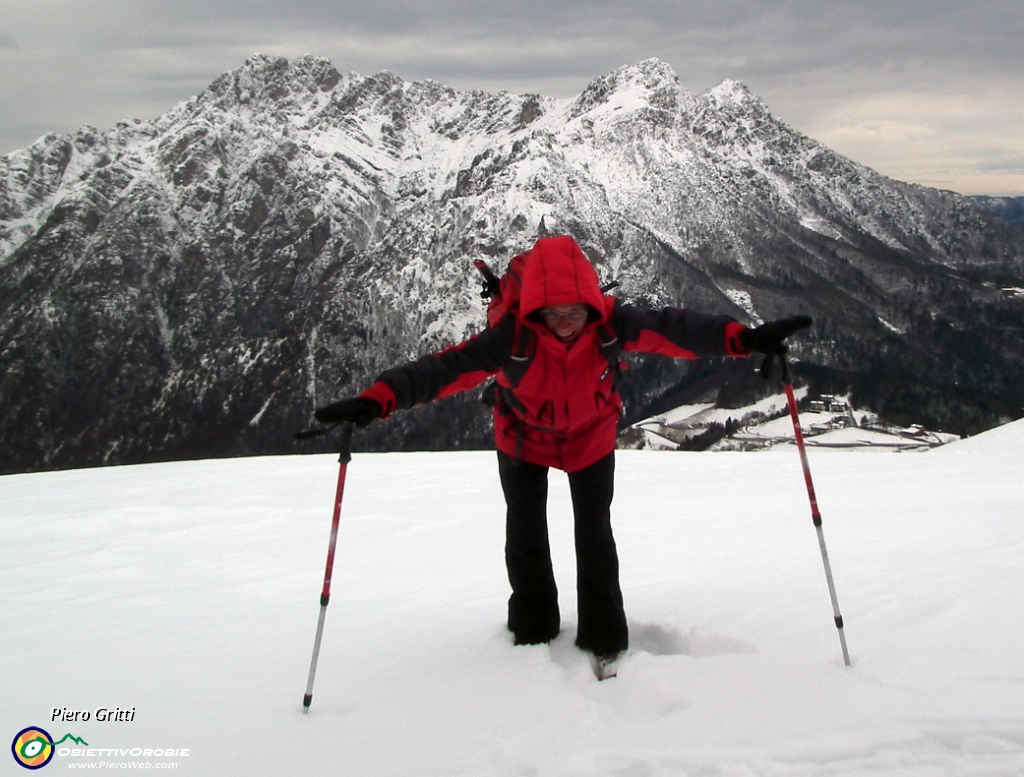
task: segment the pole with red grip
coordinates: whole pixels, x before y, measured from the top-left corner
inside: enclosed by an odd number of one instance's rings
[[[845,665],[849,667],[851,663],[845,637],[843,619],[840,611],[822,527],[822,522],[810,470],[791,379],[785,354],[785,352],[775,354],[779,360],[789,409],[802,466],[811,509],[812,520],[816,530],[836,625],[841,645]]]
[[[307,711],[310,706],[325,620],[327,606],[329,602],[337,538],[347,467],[351,457],[352,436],[354,429],[352,424],[346,423],[341,425],[341,448],[339,458],[339,469],[324,580],[320,600],[320,611],[310,669],[302,707]]]

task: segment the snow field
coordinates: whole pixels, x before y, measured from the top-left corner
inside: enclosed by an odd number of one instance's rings
[[[564,634],[550,646],[514,648],[504,627],[503,509],[493,453],[356,454],[348,470],[332,592],[312,708],[301,707],[316,623],[338,463],[326,455],[192,462],[0,477],[0,721],[7,736],[37,724],[58,738],[69,732],[97,747],[190,748],[176,772],[199,775],[848,775],[1024,775],[1024,670],[1021,584],[1024,548],[1019,471],[1024,425],[1017,423],[924,454],[809,452],[853,666],[844,668],[796,451],[729,453],[619,452],[614,513],[632,647],[615,679],[598,684],[573,642],[575,613],[571,510],[564,474],[552,472],[549,517]],[[51,707],[91,710],[116,705],[138,709],[133,723],[50,722]]]

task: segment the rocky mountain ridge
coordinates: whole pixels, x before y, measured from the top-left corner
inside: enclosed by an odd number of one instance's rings
[[[1024,287],[1024,237],[965,197],[892,181],[791,130],[743,85],[729,80],[701,94],[688,93],[667,63],[650,59],[595,79],[576,99],[456,91],[433,82],[406,83],[393,74],[341,75],[327,59],[255,56],[153,122],[125,121],[105,134],[86,128],[71,136],[50,135],[0,160],[0,472],[178,458],[294,451],[290,433],[308,423],[312,408],[359,389],[392,364],[460,340],[484,322],[470,261],[484,256],[496,267],[544,234],[573,233],[605,279],[620,280],[619,296],[640,304],[670,304],[728,313],[749,324],[802,311],[818,323],[797,345],[800,375],[819,391],[851,392],[865,408],[965,434],[1022,414],[1024,366],[1022,300],[1001,290]],[[727,405],[763,391],[747,363],[716,359],[692,366],[651,358],[635,360],[623,389],[633,421],[679,403],[713,398]],[[489,423],[473,392],[405,414],[360,435],[364,447],[437,448],[486,445]]]

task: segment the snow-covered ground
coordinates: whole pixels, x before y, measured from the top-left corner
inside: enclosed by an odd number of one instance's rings
[[[787,409],[787,399],[785,393],[780,392],[741,408],[719,408],[713,403],[708,403],[680,406],[669,411],[652,417],[635,425],[640,426],[646,423],[670,425],[685,422],[693,424],[725,423],[729,421],[739,421],[754,414],[769,416]],[[808,391],[806,387],[799,387],[794,390],[794,396],[798,401],[807,396]]]
[[[337,465],[331,456],[207,461],[0,477],[0,728],[9,743],[24,727],[39,726],[57,740],[68,734],[86,741],[93,755],[56,755],[46,770],[147,762],[186,775],[616,775],[1024,775],[1024,497],[1020,489],[1024,422],[927,452],[899,455],[809,451],[853,664],[844,668],[796,451],[788,448],[758,453],[620,452],[614,516],[633,646],[616,678],[599,684],[573,643],[575,607],[569,500],[564,476],[553,472],[550,517],[556,572],[562,593],[563,635],[550,646],[512,647],[504,627],[503,510],[492,453],[358,454],[349,467],[332,595],[311,711],[301,709],[316,624]],[[134,709],[132,721],[98,722],[96,709]],[[52,721],[53,707],[89,711],[90,721]],[[2,774],[23,773],[8,750]],[[58,753],[86,749],[66,740]]]

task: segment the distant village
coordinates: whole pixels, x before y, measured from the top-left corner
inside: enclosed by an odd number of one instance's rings
[[[711,404],[684,406],[644,420],[621,432],[619,444],[621,448],[667,450],[753,451],[796,443],[785,395],[779,394],[743,408],[719,408]],[[848,397],[830,394],[808,399],[806,389],[797,390],[801,431],[808,447],[843,449],[873,449],[899,452],[927,450],[959,439],[957,435],[927,429],[920,424],[901,427],[885,423],[874,413],[855,410]]]

